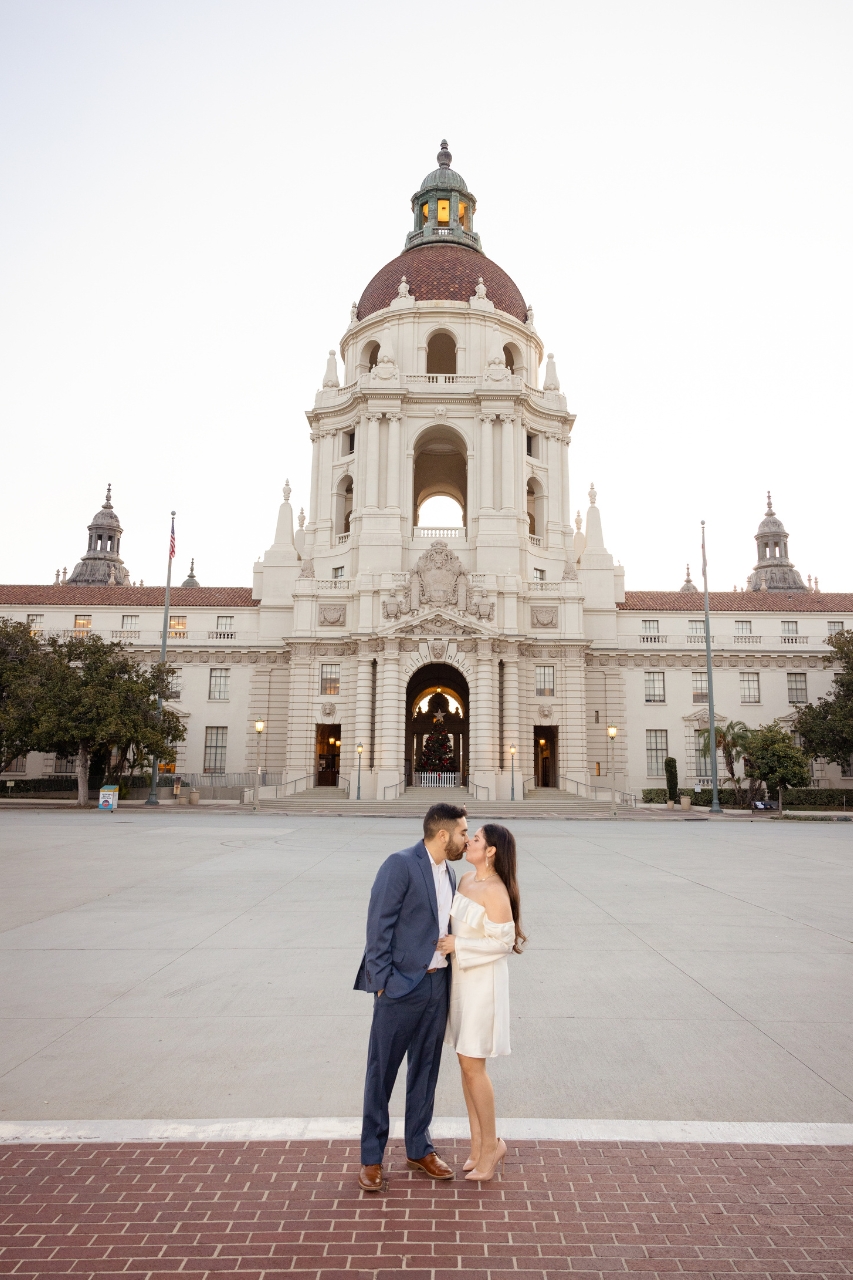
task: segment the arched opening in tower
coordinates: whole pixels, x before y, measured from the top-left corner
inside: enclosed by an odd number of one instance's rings
[[[427,346],[427,374],[455,375],[457,371],[457,354],[456,341],[451,333],[440,331],[432,335]]]
[[[406,744],[405,751],[407,784],[411,786],[431,786],[441,780],[442,785],[467,785],[468,765],[468,719],[469,693],[467,681],[458,669],[446,663],[431,663],[417,670],[408,682],[406,698]]]
[[[416,441],[413,474],[413,509],[415,525],[420,527],[443,528],[467,526],[467,450],[465,440],[450,426],[437,425],[426,430]],[[442,513],[452,519],[434,522],[434,515]]]

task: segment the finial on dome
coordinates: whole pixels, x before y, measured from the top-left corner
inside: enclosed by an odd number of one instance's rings
[[[60,571],[58,568],[55,573],[55,578],[54,585],[60,585]]]
[[[186,579],[181,584],[183,588],[195,588],[199,586],[199,584],[194,571],[194,556],[191,560],[191,564],[189,573]]]
[[[103,504],[103,509],[112,510],[111,497],[111,483],[108,483],[107,488],[105,500]]]
[[[686,576],[684,584],[680,587],[680,592],[687,593],[698,592],[698,589],[691,579],[689,563],[686,567]]]
[[[581,512],[582,511],[578,510],[576,515],[575,522],[576,531],[581,532],[583,522]]]
[[[305,514],[304,507],[300,509],[298,520],[299,527],[301,530],[304,526],[306,517]]]
[[[773,510],[770,489],[767,492],[767,514],[776,514]]]
[[[594,486],[594,483],[591,483],[588,496],[589,496],[589,501],[591,506],[595,506],[596,503],[597,493]]]
[[[402,275],[398,290],[398,296],[402,298],[409,297],[410,295],[408,282],[405,275]]]
[[[357,323],[358,319],[358,304],[354,301],[351,306],[350,319],[350,327]]]
[[[323,382],[323,388],[337,389],[340,385],[337,372],[336,357],[335,349],[330,349],[328,355],[327,364]]]
[[[452,156],[448,149],[448,144],[446,139],[441,140],[441,148],[437,156],[437,160],[441,169],[446,169],[450,167],[452,160]]]
[[[557,372],[553,353],[547,353],[545,377],[542,390],[560,392],[560,384]]]
[[[283,488],[283,497],[285,502],[289,501],[292,491],[289,483],[289,479],[286,478],[285,484]]]

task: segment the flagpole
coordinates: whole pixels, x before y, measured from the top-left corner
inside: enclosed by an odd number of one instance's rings
[[[710,813],[721,813],[718,790],[717,750],[713,679],[707,564],[705,538],[705,521],[702,519],[702,562],[704,586],[704,605],[705,637],[709,716],[709,745],[712,786],[712,802],[710,808]]]
[[[169,622],[171,574],[172,563],[175,553],[175,535],[174,520],[176,512],[174,510],[170,513],[172,518],[165,594],[163,624],[161,640],[160,663],[165,663],[166,659],[167,641]],[[152,757],[151,786],[146,805],[158,805],[159,801],[157,797],[158,770],[159,761],[157,757]],[[162,708],[162,697],[158,695],[157,705],[159,717]]]

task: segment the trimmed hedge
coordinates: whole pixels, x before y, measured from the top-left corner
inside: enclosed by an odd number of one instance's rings
[[[57,775],[53,776],[14,779],[14,786],[6,786],[7,778],[0,779],[0,799],[33,794],[49,793],[55,796],[61,793],[77,794],[77,781],[75,775]],[[130,787],[135,791],[139,789],[149,790],[150,782],[136,776],[130,780]],[[104,779],[90,778],[89,794],[97,793]],[[172,774],[158,778],[158,787],[172,787],[173,782]]]
[[[848,808],[853,814],[853,789],[832,789],[802,788],[783,791],[783,809],[802,808]],[[679,788],[679,795],[690,795],[694,803],[703,807],[709,807],[712,801],[712,791],[708,787],[697,793],[687,788]],[[655,788],[642,790],[642,803],[665,804],[668,798],[666,788]],[[720,788],[719,793],[720,804],[727,808],[748,807],[736,805],[732,788]],[[776,801],[777,796],[770,796],[770,800]]]

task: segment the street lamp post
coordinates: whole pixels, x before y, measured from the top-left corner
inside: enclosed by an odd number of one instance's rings
[[[165,593],[163,624],[161,640],[160,663],[165,663],[166,657],[169,622],[171,574],[175,548],[175,537],[174,520],[176,513],[173,509],[171,514],[172,521]],[[155,755],[152,759],[152,768],[150,792],[145,805],[157,806],[159,802],[157,795],[158,771],[159,760]],[[158,696],[157,704],[158,719],[162,710],[162,697]]]
[[[711,761],[712,794],[711,813],[723,813],[719,802],[718,787],[716,733],[711,652],[711,644],[707,566],[705,538],[705,521],[702,519],[702,562],[704,586],[704,615],[709,717],[709,748]]]
[[[256,774],[254,787],[253,810],[255,813],[259,811],[259,796],[261,772],[261,737],[265,727],[265,723],[261,718],[255,721],[256,739]]]
[[[611,745],[611,805],[613,818],[617,818],[617,811],[615,797],[615,741],[618,731],[618,727],[611,723],[607,728],[607,733],[609,741]]]
[[[511,764],[511,800],[515,801],[514,771],[514,760],[516,752],[516,746],[513,742],[510,746]]]
[[[362,742],[357,743],[358,764],[357,787],[357,800],[360,800],[361,796],[361,762],[363,750],[363,746]]]

